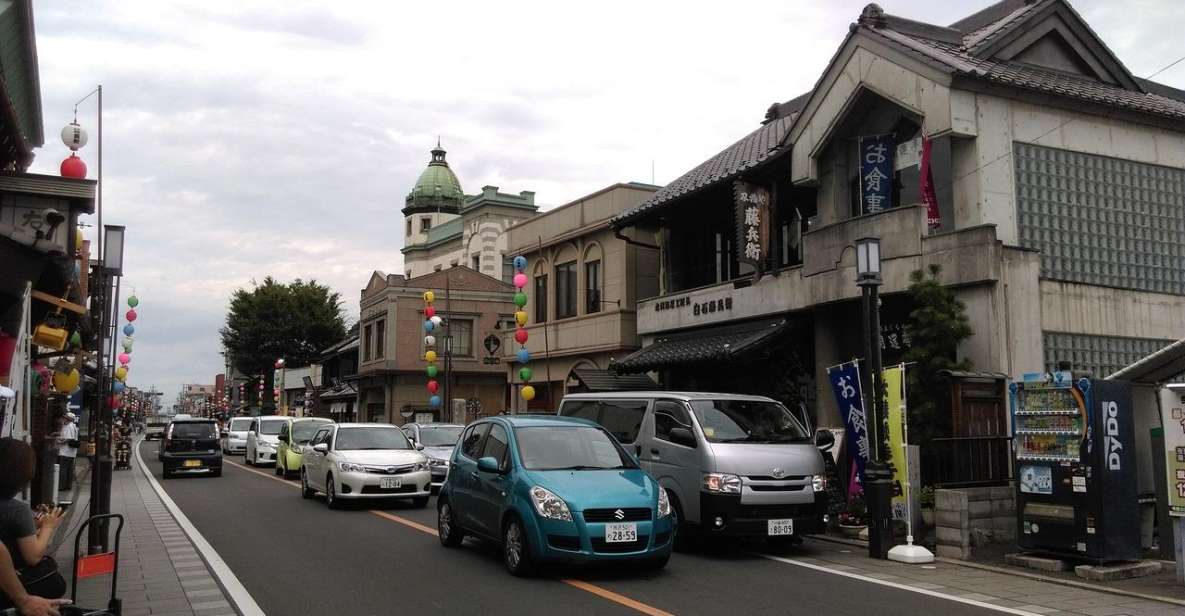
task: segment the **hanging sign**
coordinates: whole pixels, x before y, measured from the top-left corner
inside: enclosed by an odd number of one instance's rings
[[[751,264],[760,272],[769,244],[771,199],[769,190],[763,186],[751,182],[737,181],[734,183],[735,213],[737,229],[737,247],[738,261]]]
[[[859,374],[859,363],[855,361],[828,368],[828,377],[844,420],[850,446],[848,448],[849,456],[854,460],[855,480],[849,484],[849,496],[859,493],[863,483],[865,468],[870,456],[870,443]]]
[[[1171,516],[1185,516],[1185,405],[1180,403],[1180,398],[1171,393],[1167,395],[1162,395],[1161,409],[1165,451],[1168,494],[1168,508]]]
[[[860,169],[860,197],[862,214],[876,213],[892,207],[892,186],[894,170],[894,154],[896,149],[891,135],[859,137]]]

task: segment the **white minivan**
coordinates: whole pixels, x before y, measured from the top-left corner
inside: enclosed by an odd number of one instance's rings
[[[253,418],[247,434],[244,456],[247,465],[275,464],[277,449],[279,443],[278,436],[289,418],[282,416],[262,416]]]
[[[564,396],[557,414],[594,420],[612,433],[669,493],[684,539],[690,530],[709,535],[753,536],[794,541],[799,535],[823,531],[827,506],[825,463],[819,449],[828,450],[835,440],[826,430],[813,437],[810,428],[778,401],[761,396],[692,392],[612,392],[572,394]]]

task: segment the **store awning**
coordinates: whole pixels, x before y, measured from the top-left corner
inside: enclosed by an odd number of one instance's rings
[[[1144,384],[1158,385],[1175,380],[1180,375],[1185,372],[1185,339],[1182,339],[1151,354],[1133,363],[1106,377],[1109,380],[1121,380]]]
[[[652,344],[611,365],[610,369],[617,374],[631,374],[711,361],[726,361],[760,349],[769,344],[788,329],[788,321],[780,319],[708,328],[704,328],[657,337]]]
[[[643,374],[617,374],[609,370],[586,368],[577,368],[572,370],[571,377],[577,381],[577,385],[583,392],[641,391],[652,391],[660,388],[650,377]]]

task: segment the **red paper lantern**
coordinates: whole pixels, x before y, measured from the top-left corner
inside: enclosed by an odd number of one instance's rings
[[[64,177],[78,179],[85,179],[87,172],[87,167],[83,160],[72,153],[69,157],[63,160],[60,166],[60,174]]]
[[[125,313],[125,317],[128,322],[134,322],[138,315],[134,309],[130,309]]]
[[[528,334],[526,330],[520,327],[516,331],[514,335],[516,341],[520,344],[525,344],[528,339]]]
[[[438,382],[434,379],[427,381],[427,388],[430,393],[435,394],[438,389]]]
[[[433,306],[429,305],[425,307],[424,314],[427,319],[429,319],[434,316],[435,316],[436,312]]]

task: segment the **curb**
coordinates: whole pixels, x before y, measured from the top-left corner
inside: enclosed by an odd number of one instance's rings
[[[240,616],[267,616],[227,565],[171,498],[148,469],[141,456],[139,447],[144,439],[140,439],[133,444],[134,454],[139,468],[162,503],[185,533],[217,581],[222,590]]]
[[[1149,594],[1103,586],[1098,586],[1087,583],[1026,572],[990,565],[941,557],[935,557],[935,562],[959,566],[1031,579],[1074,588],[1165,603],[1174,605],[1185,606],[1185,600],[1177,599],[1170,597]],[[820,535],[809,535],[812,539],[849,546],[867,548],[867,543],[846,539]]]

